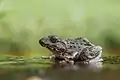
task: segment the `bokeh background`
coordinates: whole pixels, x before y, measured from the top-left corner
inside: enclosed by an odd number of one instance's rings
[[[20,55],[29,56],[44,55],[49,54],[48,50],[41,47],[38,42],[41,37],[53,34],[57,35],[63,38],[66,37],[79,37],[81,36],[86,37],[92,42],[97,45],[103,46],[104,54],[108,53],[117,54],[119,53],[120,45],[120,41],[119,43],[120,37],[120,30],[119,32],[120,26],[120,1],[118,0],[0,0],[0,55],[15,55],[22,56]]]
[[[103,55],[119,55],[120,53],[120,21],[120,1],[118,0],[0,0],[0,59],[7,55],[18,56],[32,57],[35,56],[48,55],[52,52],[50,52],[46,49],[41,47],[38,42],[41,37],[53,34],[57,35],[63,38],[72,37],[78,37],[82,36],[87,38],[93,43],[97,45],[99,45],[103,47]],[[99,74],[90,73],[86,74],[85,72],[81,72],[81,77],[79,73],[77,73],[69,74],[65,73],[68,77],[64,77],[59,76],[58,71],[55,73],[53,72],[48,75],[54,78],[53,80],[59,80],[62,78],[66,78],[66,80],[75,80],[80,80],[78,79],[88,80],[87,78],[91,79],[92,80],[98,80],[102,79],[105,80],[120,79],[118,73],[119,75],[120,70],[113,71],[109,71],[111,70],[111,68]],[[0,65],[0,79],[5,80],[42,80],[39,78],[34,77],[34,79],[30,77],[29,79],[27,78],[23,79],[23,77],[35,76],[39,75],[40,77],[41,72],[45,72],[40,70],[40,68],[36,70],[33,67],[29,69],[21,69],[16,70],[15,67],[11,69],[9,68],[1,68],[4,67]],[[111,67],[115,69],[116,65],[113,66],[107,65],[107,67]],[[19,65],[16,65],[17,69]],[[73,72],[69,72],[67,73],[71,73]],[[34,65],[37,66],[38,68],[38,65]],[[29,66],[28,63],[27,66]]]

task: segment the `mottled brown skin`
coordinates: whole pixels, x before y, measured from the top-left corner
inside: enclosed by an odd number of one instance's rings
[[[71,39],[73,38],[62,39],[57,36],[53,35],[49,35],[49,36],[41,38],[39,41],[40,45],[47,48],[48,49],[53,53],[51,56],[52,59],[55,63],[66,64],[66,63],[73,64],[77,63],[88,64],[92,62],[102,61],[101,55],[102,53],[102,48],[100,46],[96,46],[86,39],[87,38],[82,37]]]

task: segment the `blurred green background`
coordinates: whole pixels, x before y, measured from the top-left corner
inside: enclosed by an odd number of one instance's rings
[[[120,22],[120,0],[0,0],[0,59],[7,55],[24,56],[29,57],[45,55],[49,55],[51,52],[44,48],[40,46],[38,42],[41,37],[53,34],[57,35],[63,38],[72,37],[79,37],[81,36],[86,37],[93,43],[97,45],[99,45],[103,47],[103,55],[120,55]],[[34,75],[38,76],[45,75],[45,77],[53,77],[50,79],[46,79],[49,80],[61,80],[59,79],[66,80],[75,80],[73,79],[80,80],[101,80],[99,79],[106,80],[110,80],[114,79],[116,80],[120,80],[120,76],[118,75],[120,71],[119,68],[117,71],[116,67],[120,67],[120,65],[116,64],[117,65],[113,64],[109,65],[110,64],[103,65],[109,69],[104,71],[99,74],[89,73],[84,72],[78,73],[80,71],[72,72],[64,72],[59,74],[58,68],[55,72],[52,68],[52,71],[45,71],[50,74],[43,74],[44,70],[39,67],[42,66],[46,66],[42,64],[34,64],[24,63],[20,69],[21,66],[17,64],[13,66],[7,65],[1,65],[2,63],[0,65],[0,79],[3,80],[36,80],[28,76],[34,76]],[[21,69],[24,67],[26,69]],[[39,79],[37,80],[42,80],[43,79]],[[112,69],[114,70],[116,71],[112,71]],[[7,66],[7,68],[4,67]]]
[[[21,56],[19,55],[30,56],[46,55],[50,53],[47,49],[41,47],[38,42],[41,37],[53,34],[57,35],[63,38],[66,37],[77,37],[82,36],[86,37],[92,42],[97,45],[99,45],[103,47],[104,54],[109,53],[120,53],[120,41],[119,43],[120,37],[120,30],[119,32],[120,26],[120,1],[118,0],[0,0],[0,55],[9,55],[9,54]]]

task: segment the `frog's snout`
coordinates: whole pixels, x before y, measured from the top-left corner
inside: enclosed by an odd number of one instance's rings
[[[39,40],[39,44],[43,47],[45,47],[44,38],[42,38]]]

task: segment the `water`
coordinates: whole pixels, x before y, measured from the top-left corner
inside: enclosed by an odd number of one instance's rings
[[[0,80],[114,80],[112,79],[116,80],[120,80],[120,75],[119,77],[120,71],[120,65],[118,64],[103,64],[103,68],[101,70],[97,71],[90,70],[86,69],[76,69],[78,70],[72,69],[67,69],[60,67],[53,67],[53,66],[49,64],[31,63],[29,64],[15,64],[7,65],[7,64],[0,66],[1,67],[0,70]]]
[[[103,67],[95,68],[96,67],[89,68],[88,65],[84,65],[84,66],[79,65],[80,67],[73,66],[69,66],[65,67],[57,65],[53,65],[53,64],[46,60],[42,60],[39,58],[34,58],[30,59],[30,58],[27,59],[23,57],[8,57],[0,60],[0,80],[114,80],[120,80],[120,75],[119,77],[120,69],[120,60],[118,56],[111,57],[105,58],[104,56],[104,60],[105,62],[101,64],[102,66]]]

